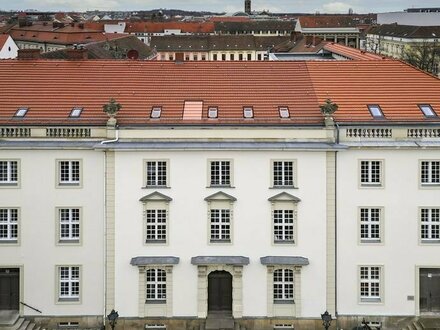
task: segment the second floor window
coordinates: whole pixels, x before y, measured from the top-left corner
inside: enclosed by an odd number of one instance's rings
[[[380,208],[360,208],[360,237],[362,243],[375,242],[380,242],[381,237],[380,232],[380,222],[381,212]]]
[[[211,209],[210,212],[210,242],[231,242],[231,213],[229,209]]]
[[[1,161],[0,162],[0,185],[4,184],[5,185],[16,185],[18,182],[18,161],[7,160],[7,161],[3,160]]]
[[[294,210],[274,210],[273,213],[274,237],[274,243],[294,243]]]
[[[80,209],[76,208],[63,208],[59,210],[59,214],[60,238],[59,236],[60,242],[78,242],[80,238]]]
[[[213,186],[230,186],[231,184],[231,162],[229,161],[211,161],[210,164],[210,185]]]
[[[274,161],[273,164],[273,186],[276,187],[293,187],[294,185],[294,162],[292,161]]]
[[[164,209],[147,209],[146,212],[146,243],[166,243],[166,236],[167,228],[166,230],[167,215],[167,211]]]
[[[18,209],[6,208],[2,208],[0,211],[0,242],[16,242],[18,238]]]
[[[421,184],[423,185],[436,184],[440,184],[440,161],[422,161],[421,164]]]
[[[382,162],[377,160],[365,160],[360,162],[360,181],[362,186],[369,186],[367,185],[376,186],[380,186],[382,183]]]
[[[164,187],[167,186],[167,162],[165,161],[147,161],[146,164],[146,187],[160,186]]]
[[[421,238],[422,242],[440,242],[440,208],[421,208]]]
[[[66,161],[68,160],[64,161],[59,161],[59,184],[62,185],[79,185],[80,183],[80,161],[74,160]]]

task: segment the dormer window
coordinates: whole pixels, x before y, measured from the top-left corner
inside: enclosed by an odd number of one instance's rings
[[[384,117],[381,107],[378,105],[368,105],[368,108],[373,118],[378,119],[383,119]]]
[[[435,112],[430,104],[419,104],[418,106],[423,113],[425,117],[437,117],[437,116],[436,112]]]
[[[82,112],[83,108],[79,107],[73,107],[71,111],[69,117],[76,118],[80,117],[80,116]]]
[[[162,107],[158,106],[154,106],[152,109],[150,117],[153,118],[159,118],[161,117],[161,113]]]
[[[19,107],[14,115],[14,117],[24,117],[26,114],[28,110],[28,108],[24,107],[20,107],[20,109]]]
[[[253,107],[251,106],[246,106],[244,107],[243,108],[243,117],[246,118],[253,118],[254,116],[253,111]]]
[[[218,118],[218,107],[209,107],[208,110],[208,118]]]
[[[287,106],[283,106],[279,107],[279,112],[280,118],[290,118],[290,114],[289,109]]]

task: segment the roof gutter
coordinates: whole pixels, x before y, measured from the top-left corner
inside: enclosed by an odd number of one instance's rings
[[[116,135],[115,139],[109,140],[104,140],[103,142],[102,140],[100,144],[103,145],[105,144],[118,142],[119,138],[119,131],[117,127],[116,128]]]

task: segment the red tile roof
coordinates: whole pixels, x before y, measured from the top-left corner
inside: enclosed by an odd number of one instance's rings
[[[114,97],[123,107],[117,117],[119,125],[196,124],[214,125],[219,124],[323,124],[323,118],[318,107],[329,97],[340,106],[334,117],[341,122],[356,121],[386,123],[390,121],[426,121],[416,104],[431,104],[436,112],[440,114],[440,80],[400,62],[392,60],[347,61],[241,62],[188,62],[177,64],[173,62],[117,61],[92,60],[86,61],[38,60],[2,60],[0,66],[0,123],[10,125],[39,123],[44,124],[106,124],[107,117],[101,107]],[[183,110],[185,101],[203,101],[202,120],[183,120]],[[366,104],[380,104],[387,120],[379,121],[372,119]],[[79,106],[84,108],[80,119],[68,119],[69,114],[73,106]],[[26,117],[22,119],[12,118],[18,107],[30,107]],[[150,119],[152,106],[163,106],[161,119]],[[243,106],[253,106],[255,119],[243,119]],[[288,106],[292,117],[288,119],[280,119],[278,106]],[[207,119],[208,106],[218,106],[218,119]]]
[[[186,33],[202,33],[206,34],[214,32],[214,23],[210,22],[127,22],[125,32],[130,33],[140,32],[147,33],[162,33],[166,30],[173,29],[181,30],[181,32]]]
[[[9,37],[9,35],[7,34],[0,34],[0,50],[2,49]]]
[[[300,22],[302,28],[333,28],[352,27],[356,27],[359,25],[371,24],[375,22],[376,18],[376,15],[316,15],[318,16],[312,15],[314,16],[301,16],[298,18]]]
[[[385,58],[384,56],[364,51],[355,48],[349,47],[344,45],[331,42],[332,43],[329,42],[324,45],[324,50],[326,50],[336,54],[341,55],[350,59],[355,60],[380,60]]]

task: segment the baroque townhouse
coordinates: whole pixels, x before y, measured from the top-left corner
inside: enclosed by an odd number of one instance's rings
[[[99,329],[112,309],[118,311],[117,329],[256,329],[322,329],[321,315],[327,310],[333,317],[331,329],[352,329],[366,322],[373,328],[400,329],[415,324],[434,329],[440,312],[440,217],[440,80],[395,60],[246,62],[184,62],[20,59],[0,61],[0,313],[10,315],[13,326]]]

